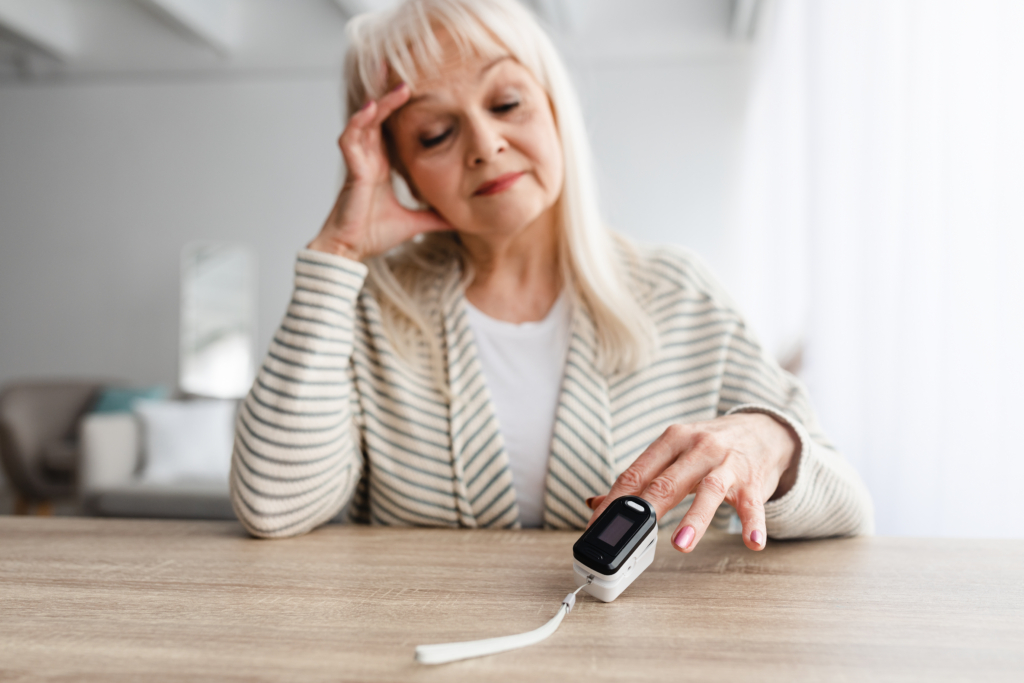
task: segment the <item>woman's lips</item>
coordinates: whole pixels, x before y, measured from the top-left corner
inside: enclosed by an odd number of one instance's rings
[[[510,172],[480,185],[473,195],[477,196],[492,195],[503,191],[511,187],[525,172]]]

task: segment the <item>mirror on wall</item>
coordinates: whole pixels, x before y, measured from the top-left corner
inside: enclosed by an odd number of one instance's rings
[[[187,394],[217,398],[240,398],[246,395],[254,378],[254,348],[256,301],[256,254],[247,245],[206,242],[191,242],[184,247],[182,253],[179,381],[181,390]]]

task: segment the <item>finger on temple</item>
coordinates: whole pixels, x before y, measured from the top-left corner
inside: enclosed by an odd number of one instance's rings
[[[617,478],[611,489],[597,508],[588,523],[588,528],[611,502],[625,495],[640,495],[650,482],[671,464],[673,460],[689,446],[691,431],[682,426],[673,425],[664,432]]]
[[[380,125],[396,110],[406,103],[411,96],[411,92],[409,88],[406,84],[402,83],[384,95],[380,97],[378,101],[377,113],[374,119],[374,125]]]
[[[345,137],[345,133],[353,124],[357,127],[363,127],[368,125],[375,119],[378,109],[378,103],[374,100],[368,100],[363,107],[352,114],[349,119],[349,127],[346,127],[346,131],[342,133],[342,137],[339,140],[339,145]]]
[[[735,507],[742,524],[742,534],[745,545],[752,550],[760,550],[764,548],[767,540],[765,515],[763,501],[748,490],[744,489],[737,492]]]
[[[731,476],[727,470],[717,470],[704,477],[695,489],[696,495],[693,503],[672,535],[672,543],[678,549],[684,552],[691,552],[704,535],[716,511],[723,501],[732,483]]]

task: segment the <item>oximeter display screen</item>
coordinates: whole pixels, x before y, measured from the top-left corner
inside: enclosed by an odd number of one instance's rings
[[[573,559],[596,573],[606,576],[614,574],[648,536],[657,523],[656,513],[650,503],[636,496],[624,496],[613,501],[581,536],[573,546]]]
[[[605,528],[598,536],[598,540],[602,541],[610,546],[615,547],[619,542],[627,531],[632,527],[634,523],[624,515],[618,514]]]

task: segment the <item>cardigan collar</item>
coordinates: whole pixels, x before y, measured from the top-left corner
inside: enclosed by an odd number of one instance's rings
[[[452,267],[442,279],[440,298],[447,380],[450,391],[449,412],[454,487],[462,527],[519,527],[519,512],[507,453],[465,308],[465,284],[460,267]],[[584,305],[575,304],[565,371],[555,417],[546,481],[544,521],[545,528],[583,528],[591,516],[585,498],[607,492],[615,479],[611,456],[611,423],[607,381],[596,365],[597,337],[592,317]]]

